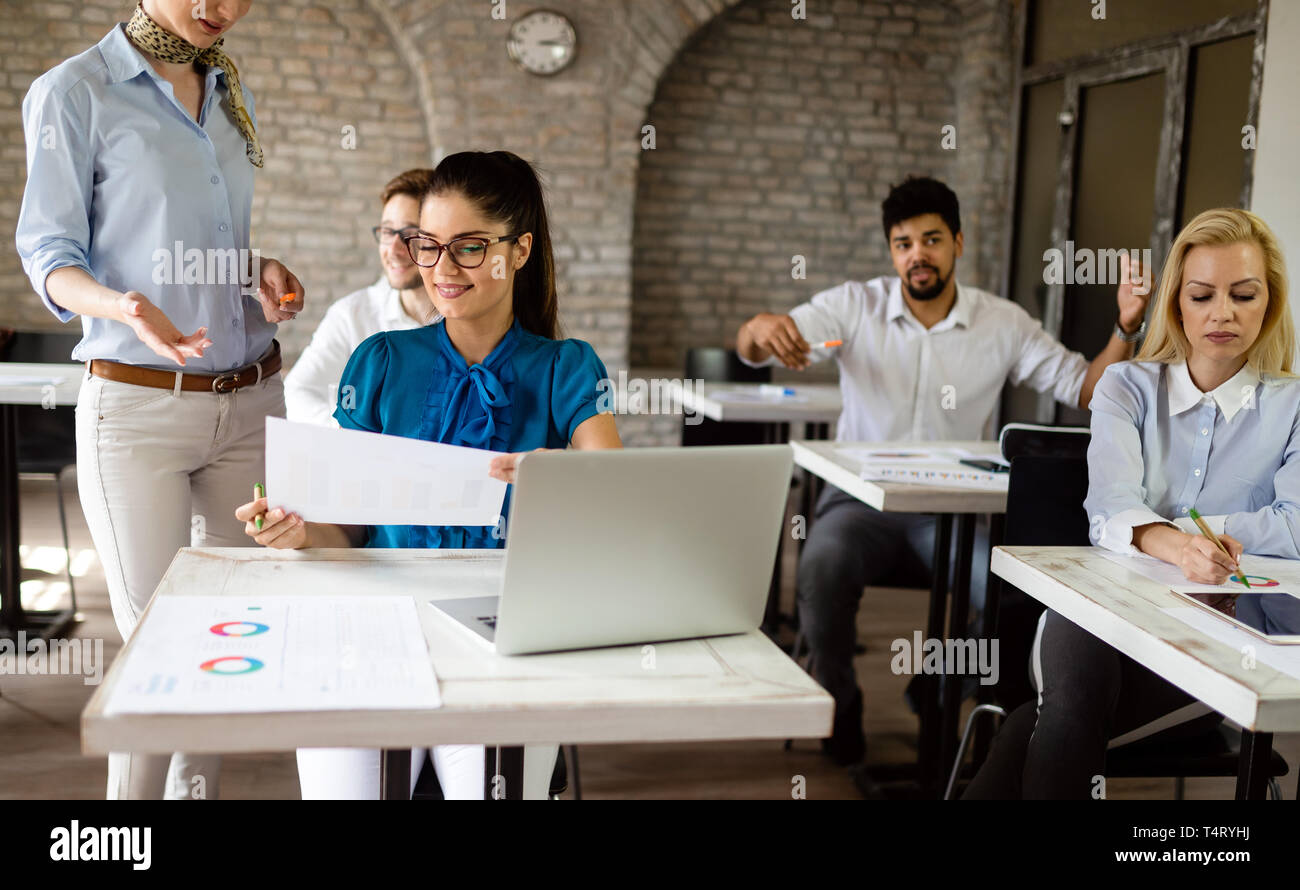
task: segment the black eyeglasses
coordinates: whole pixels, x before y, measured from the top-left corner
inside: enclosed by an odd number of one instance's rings
[[[409,236],[403,238],[413,262],[418,266],[427,268],[436,266],[440,259],[442,253],[445,249],[455,265],[465,269],[474,269],[482,265],[486,257],[488,248],[497,243],[516,241],[520,236],[516,234],[499,236],[491,238],[468,236],[455,239],[444,245],[432,238],[420,235]]]
[[[376,226],[371,229],[373,235],[376,241],[381,244],[391,243],[394,239],[402,239],[419,233],[418,227],[409,227],[398,230],[396,230],[383,226]]]

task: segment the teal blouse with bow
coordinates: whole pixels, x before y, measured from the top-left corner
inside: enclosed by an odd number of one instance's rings
[[[517,320],[484,361],[470,366],[452,345],[442,323],[411,330],[381,332],[367,339],[352,354],[340,380],[338,406],[334,414],[341,427],[503,452],[567,447],[576,427],[599,412],[598,399],[608,390],[606,368],[588,343],[575,339],[551,340],[524,330]],[[503,548],[504,536],[492,527],[413,526],[369,526],[365,546],[397,548]],[[508,488],[503,510],[508,515],[512,488]]]

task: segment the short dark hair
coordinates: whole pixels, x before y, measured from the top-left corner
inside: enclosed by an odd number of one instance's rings
[[[929,213],[939,214],[955,238],[960,231],[959,203],[956,195],[947,185],[933,178],[909,176],[902,183],[892,187],[887,197],[882,203],[882,223],[887,243],[894,226],[909,219]]]
[[[381,205],[386,205],[395,195],[406,195],[420,202],[433,183],[434,170],[427,168],[414,168],[400,173],[386,184],[381,193]]]

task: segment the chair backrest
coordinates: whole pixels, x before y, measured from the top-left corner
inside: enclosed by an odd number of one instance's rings
[[[82,339],[81,332],[67,333],[60,331],[23,331],[8,329],[0,329],[0,362],[29,363],[68,363],[74,361],[71,357],[72,350]]]
[[[1088,486],[1086,453],[1089,437],[1088,430],[1045,427],[1011,429],[1009,425],[1002,435],[1002,444],[1011,466],[1002,544],[1017,546],[1088,545],[1089,526],[1083,504]],[[1028,595],[999,578],[990,579],[1000,592],[996,635],[1000,638],[1002,664],[1016,666],[1002,672],[995,693],[996,700],[1009,710],[1034,697],[1027,667],[1038,620],[1045,607]]]
[[[1083,502],[1087,494],[1088,476],[1086,460],[1080,457],[1043,456],[1032,454],[1022,454],[1012,460],[1011,465],[1003,542],[1008,545],[1044,546],[1089,544],[1089,526]]]
[[[771,367],[751,368],[740,361],[735,351],[716,347],[696,347],[688,349],[685,366],[685,378],[689,380],[697,379],[714,382],[766,383],[771,381]],[[683,417],[681,445],[689,446],[759,444],[765,441],[765,428],[763,424],[743,422],[721,423],[704,418],[695,418],[699,423],[687,423]]]
[[[26,473],[55,473],[76,462],[75,411],[70,405],[47,409],[39,405],[20,405],[15,408],[17,431],[17,460],[19,471]],[[0,362],[25,363],[72,363],[71,352],[83,337],[80,333],[37,331],[15,331],[11,329],[0,329]]]
[[[735,351],[718,347],[695,347],[687,350],[685,368],[685,379],[699,379],[716,382],[753,382],[766,383],[771,381],[771,367],[752,368],[741,362]]]
[[[1003,458],[1010,462],[1021,455],[1072,457],[1086,458],[1086,453],[1090,439],[1090,430],[1085,427],[1068,427],[1048,426],[1019,423],[1010,423],[1002,429],[999,439],[1000,448]]]

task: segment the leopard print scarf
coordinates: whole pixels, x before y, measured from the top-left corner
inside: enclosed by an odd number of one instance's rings
[[[246,110],[238,73],[233,62],[221,49],[225,37],[219,39],[209,48],[202,50],[180,37],[164,29],[148,16],[140,2],[126,26],[126,35],[138,49],[164,62],[175,63],[197,62],[212,67],[219,67],[225,72],[231,113],[238,128],[247,141],[247,157],[258,169],[264,166],[263,154],[253,123]]]

